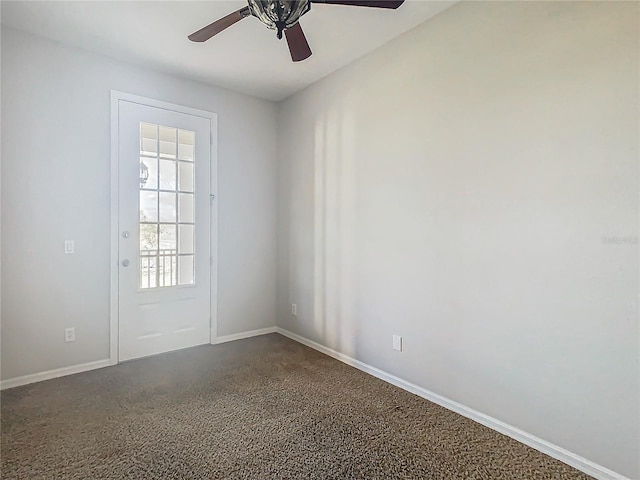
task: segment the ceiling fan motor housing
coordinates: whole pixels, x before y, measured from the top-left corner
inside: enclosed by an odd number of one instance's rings
[[[310,10],[310,0],[248,0],[248,4],[252,14],[256,17],[269,28],[277,31],[278,39],[282,38],[282,32],[286,29],[293,27],[298,21],[300,17]]]

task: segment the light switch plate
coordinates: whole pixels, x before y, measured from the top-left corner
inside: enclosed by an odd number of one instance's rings
[[[65,240],[64,244],[64,248],[65,254],[73,254],[74,252],[74,240]]]
[[[75,328],[73,327],[69,328],[66,328],[65,331],[65,342],[74,342],[75,340]]]

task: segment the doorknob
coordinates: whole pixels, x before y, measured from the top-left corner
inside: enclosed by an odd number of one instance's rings
[[[128,259],[124,259],[123,261],[122,259],[122,266],[124,267],[128,267],[130,262],[129,261]]]
[[[122,233],[122,237],[126,239],[129,238],[130,235],[128,231],[123,231]]]

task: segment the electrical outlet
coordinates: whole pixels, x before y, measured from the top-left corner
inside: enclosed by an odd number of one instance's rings
[[[291,307],[291,311],[292,315],[297,316],[297,306],[296,304],[292,304]]]
[[[71,327],[73,328],[66,328],[65,331],[65,342],[71,342],[75,341],[75,328]]]
[[[397,351],[402,351],[402,337],[394,334],[393,337],[393,349]]]

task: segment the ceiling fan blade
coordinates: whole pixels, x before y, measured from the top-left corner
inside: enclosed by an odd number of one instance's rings
[[[404,2],[404,0],[311,0],[312,3],[326,4],[343,5],[366,7],[384,8],[391,9],[396,9],[401,6]]]
[[[196,42],[204,42],[220,32],[246,17],[251,15],[250,10],[247,6],[218,20],[188,36],[189,40]]]
[[[295,62],[301,61],[311,56],[312,52],[307,41],[299,22],[292,27],[284,31],[292,59]]]

